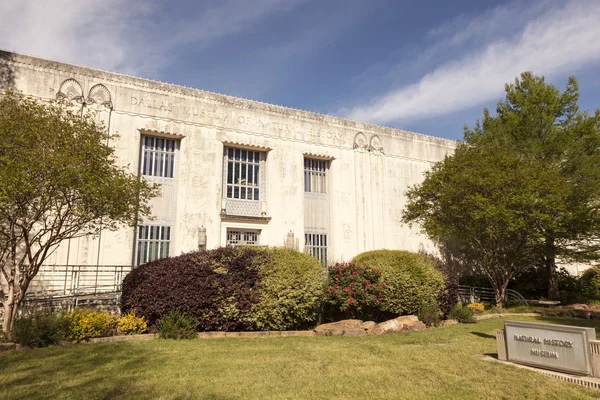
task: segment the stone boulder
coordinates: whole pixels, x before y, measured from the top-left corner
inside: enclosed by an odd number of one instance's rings
[[[403,330],[404,325],[396,319],[392,319],[378,324],[379,326],[385,334],[395,333],[402,332]]]
[[[418,317],[412,315],[407,316],[401,316],[394,319],[383,322],[379,324],[384,333],[393,333],[413,331],[418,331],[425,330],[426,326],[423,322],[419,321]]]
[[[372,321],[365,321],[362,326],[365,331],[366,335],[378,335],[383,333],[384,331],[383,330],[376,322]]]
[[[317,326],[314,330],[316,336],[361,336],[366,334],[365,328],[363,328],[363,321],[359,320],[343,320],[341,321],[324,324]]]
[[[368,321],[364,322],[360,320],[352,319],[324,324],[317,326],[314,330],[316,336],[351,336],[374,335],[386,334],[413,331],[418,331],[426,329],[426,325],[417,319],[419,318],[413,315],[403,316],[377,324],[373,321]]]

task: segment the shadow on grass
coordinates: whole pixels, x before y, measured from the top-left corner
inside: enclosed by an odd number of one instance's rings
[[[481,332],[470,332],[471,334],[482,338],[489,339],[496,339],[496,337],[494,335],[488,334]]]
[[[65,390],[76,395],[71,398],[92,399],[137,398],[153,398],[153,386],[145,383],[141,386],[133,372],[141,368],[152,368],[146,357],[135,353],[134,349],[125,346],[80,344],[76,346],[28,350],[23,352],[6,354],[0,366],[0,376],[3,376],[3,384],[0,388],[0,399],[52,399],[64,396]],[[154,357],[152,365],[156,362]]]
[[[484,355],[495,359],[498,360],[498,354],[496,353],[484,353]]]

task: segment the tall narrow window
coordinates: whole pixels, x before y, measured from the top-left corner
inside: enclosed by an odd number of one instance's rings
[[[322,265],[327,265],[328,260],[327,247],[327,235],[325,234],[305,233],[305,253],[310,255],[316,258],[320,261]]]
[[[260,165],[262,153],[257,151],[230,148],[226,148],[226,190],[225,197],[229,199],[252,200],[257,202],[260,198]]]
[[[142,136],[142,153],[141,174],[147,176],[152,176],[170,178],[174,178],[176,140],[149,136]]]
[[[304,161],[304,191],[308,193],[314,193],[327,194],[327,174],[329,167],[329,162],[325,160],[320,160],[305,158]]]
[[[171,227],[167,226],[145,225],[138,227],[137,256],[137,263],[138,265],[158,259],[169,257],[170,253]]]

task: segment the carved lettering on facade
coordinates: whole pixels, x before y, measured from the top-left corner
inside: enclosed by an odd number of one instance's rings
[[[152,110],[159,110],[165,112],[173,112],[173,107],[171,103],[163,101],[158,101],[153,99],[131,96],[131,105],[142,107]]]
[[[336,132],[326,128],[316,127],[303,128],[292,123],[280,122],[248,115],[233,115],[229,112],[211,108],[197,104],[183,104],[179,106],[180,116],[186,119],[192,119],[197,121],[210,122],[238,127],[248,131],[261,132],[278,136],[291,138],[298,140],[326,143],[332,143],[338,145],[342,145],[346,144],[345,135],[340,132]],[[129,104],[145,112],[152,110],[157,110],[169,113],[173,112],[174,108],[171,102],[159,100],[144,96],[131,96]]]

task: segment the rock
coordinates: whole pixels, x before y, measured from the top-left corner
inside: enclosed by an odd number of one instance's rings
[[[393,333],[413,331],[417,331],[426,330],[426,325],[417,319],[419,318],[413,315],[408,316],[401,316],[394,319],[383,322],[379,324],[384,333]]]
[[[396,319],[392,319],[378,324],[385,334],[402,332],[404,325]]]
[[[588,305],[584,304],[574,304],[569,307],[571,307],[576,310],[587,310],[589,309]]]
[[[458,320],[454,319],[449,319],[447,320],[443,320],[442,322],[442,326],[445,326],[457,324],[459,323]]]
[[[373,321],[365,321],[362,326],[365,331],[367,335],[378,335],[383,333],[384,332],[382,328],[376,323]]]
[[[417,317],[413,315],[408,315],[410,316],[401,316],[395,319],[404,324],[403,331],[418,331],[425,330],[426,326],[423,322],[419,321],[418,317]]]
[[[343,320],[341,321],[324,324],[317,326],[314,330],[316,336],[361,336],[366,334],[365,328],[363,328],[363,322],[360,320]]]

